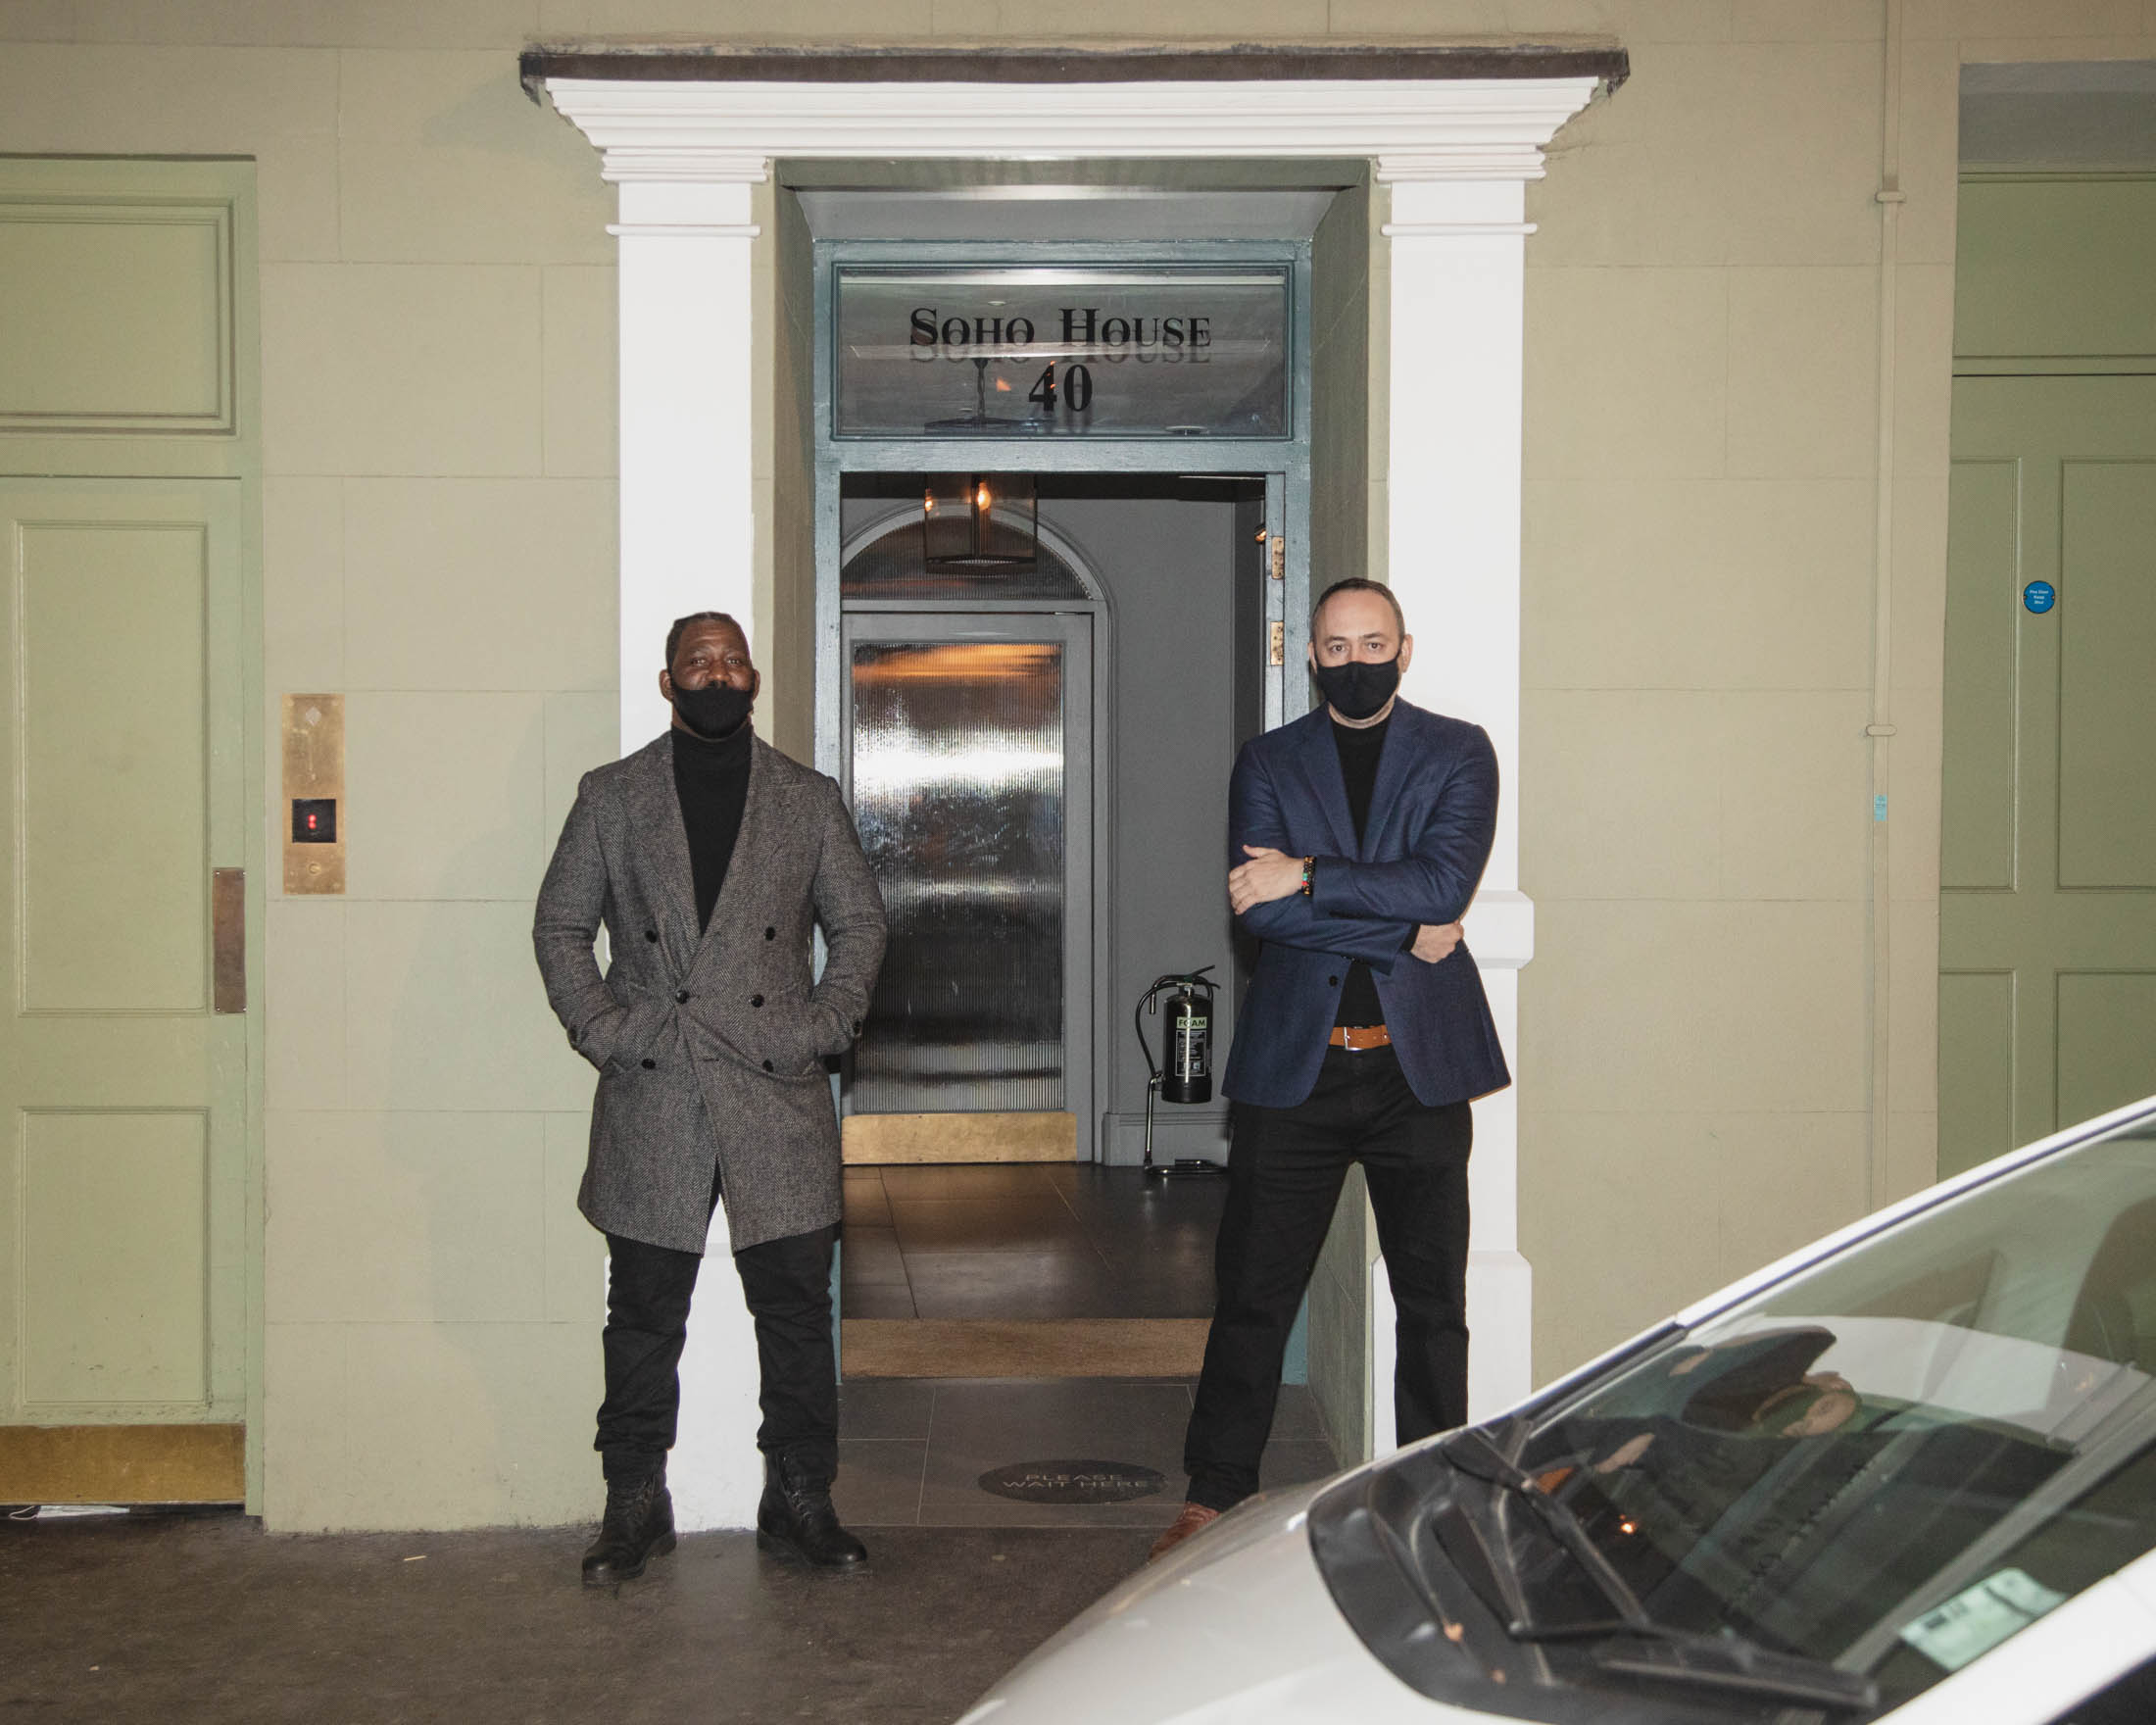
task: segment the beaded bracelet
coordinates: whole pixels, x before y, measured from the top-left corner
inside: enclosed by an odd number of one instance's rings
[[[1305,857],[1302,861],[1300,894],[1308,899],[1313,894],[1314,857]]]

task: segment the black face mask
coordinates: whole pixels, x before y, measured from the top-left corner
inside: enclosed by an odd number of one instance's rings
[[[1357,721],[1373,717],[1397,691],[1400,672],[1396,652],[1393,659],[1380,663],[1352,661],[1337,665],[1313,665],[1312,675],[1330,706],[1345,718]]]
[[[671,695],[672,704],[692,732],[709,740],[718,740],[735,732],[748,717],[755,700],[756,688],[742,690],[723,680],[713,680],[701,688],[691,689],[674,684]]]

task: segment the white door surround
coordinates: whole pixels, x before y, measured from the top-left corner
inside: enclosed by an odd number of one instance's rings
[[[1525,182],[1543,174],[1543,149],[1562,123],[1625,74],[1621,49],[1392,52],[1196,51],[1128,57],[1013,55],[991,82],[995,54],[832,53],[826,81],[807,81],[814,51],[775,53],[760,80],[755,51],[713,58],[622,51],[621,76],[565,74],[609,71],[605,52],[532,51],[524,73],[603,153],[603,175],[619,186],[621,737],[633,748],[667,722],[652,674],[653,648],[675,616],[718,603],[754,629],[752,191],[775,158],[1082,159],[1368,159],[1390,192],[1390,581],[1420,633],[1408,697],[1485,725],[1496,747],[1504,790],[1496,844],[1470,920],[1471,938],[1515,1072],[1517,973],[1533,953],[1533,907],[1518,888],[1520,536]],[[681,1440],[670,1470],[677,1515],[684,1528],[748,1526],[760,1483],[745,1433],[755,1422],[757,1358],[746,1311],[725,1296],[703,1302],[682,1365]],[[1473,1406],[1491,1412],[1529,1392],[1531,1273],[1516,1248],[1516,1088],[1477,1105],[1470,1290]],[[1389,1311],[1381,1268],[1372,1282],[1379,1326],[1371,1429],[1386,1448],[1392,1426]],[[1419,78],[1366,74],[1388,66],[1441,67]],[[724,1212],[713,1224],[713,1256],[723,1259]]]

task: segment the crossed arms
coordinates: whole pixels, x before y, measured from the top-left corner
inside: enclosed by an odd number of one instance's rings
[[[1471,901],[1491,851],[1495,825],[1497,775],[1494,754],[1486,735],[1474,730],[1465,757],[1453,767],[1404,859],[1371,862],[1320,853],[1313,858],[1311,895],[1301,893],[1301,857],[1292,839],[1268,764],[1259,751],[1247,750],[1239,762],[1231,787],[1230,829],[1240,849],[1231,879],[1231,902],[1244,928],[1262,940],[1363,960],[1385,974],[1406,950],[1431,962],[1446,955],[1458,938],[1456,925]]]

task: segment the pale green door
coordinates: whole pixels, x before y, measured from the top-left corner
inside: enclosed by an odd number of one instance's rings
[[[2156,377],[2142,376],[1960,377],[1954,391],[1944,712],[1940,973],[1939,1170],[1944,1175],[2088,1115],[2156,1091]],[[2033,609],[2029,588],[2039,581],[2053,590],[2049,609]]]
[[[213,870],[244,862],[240,485],[238,480],[0,480],[6,593],[0,612],[0,862],[7,911],[0,1116],[0,1461],[60,1486],[38,1496],[236,1497],[245,1389],[247,1039],[227,948],[220,991],[213,931]],[[115,1427],[168,1427],[171,1442],[145,1445]]]

